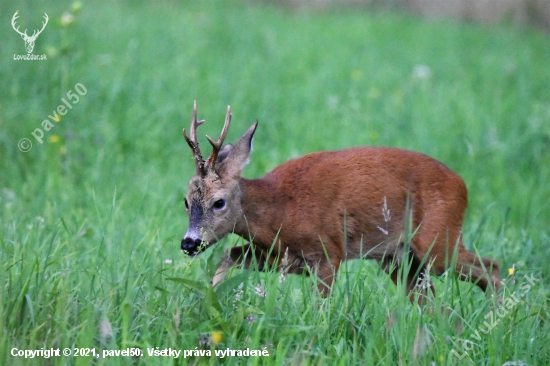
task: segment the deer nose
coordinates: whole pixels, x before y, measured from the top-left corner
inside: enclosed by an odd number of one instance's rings
[[[194,239],[190,237],[184,237],[181,242],[181,247],[182,251],[187,251],[189,255],[194,255],[196,254],[198,249],[202,242],[200,239]]]

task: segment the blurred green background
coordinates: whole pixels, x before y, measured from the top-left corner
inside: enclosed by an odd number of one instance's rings
[[[469,189],[469,207],[464,228],[466,247],[500,261],[504,278],[513,264],[520,275],[533,273],[541,282],[527,304],[523,304],[477,347],[476,364],[495,364],[518,359],[538,365],[550,362],[548,344],[548,268],[545,261],[550,255],[550,40],[548,34],[506,21],[491,25],[442,19],[429,21],[397,10],[332,6],[320,9],[250,1],[117,1],[67,2],[10,0],[1,2],[0,53],[0,264],[0,309],[5,349],[0,350],[0,364],[65,364],[69,359],[27,360],[10,356],[9,349],[71,346],[121,349],[131,345],[195,349],[202,335],[223,332],[223,347],[269,346],[271,358],[254,360],[205,358],[179,359],[71,359],[69,363],[116,364],[288,363],[317,364],[347,360],[352,364],[372,355],[372,364],[456,364],[460,360],[450,353],[464,329],[474,329],[482,323],[492,301],[467,284],[435,283],[446,295],[437,300],[460,313],[460,317],[430,317],[417,311],[373,263],[358,262],[342,277],[357,276],[353,295],[343,283],[327,301],[313,295],[308,278],[300,276],[278,285],[277,274],[257,274],[235,269],[236,277],[251,286],[235,306],[233,294],[239,292],[237,279],[220,294],[207,287],[219,250],[191,260],[180,253],[180,241],[188,225],[182,201],[194,168],[192,156],[180,133],[189,124],[193,102],[197,99],[199,117],[208,121],[198,130],[202,146],[208,146],[203,135],[218,136],[227,105],[231,105],[233,120],[227,141],[236,140],[256,119],[260,120],[246,177],[259,177],[286,160],[315,151],[366,145],[393,146],[427,153],[462,175]],[[46,61],[14,60],[14,55],[26,55],[23,41],[9,23],[17,10],[19,30],[40,28],[46,12],[50,21],[37,39],[33,54],[48,56]],[[88,90],[48,132],[42,124],[80,83]],[[411,322],[427,327],[424,351],[413,355],[420,332]],[[255,295],[252,278],[273,293],[264,299]],[[30,139],[32,150],[23,153],[17,146],[22,138]],[[403,329],[386,324],[395,312]],[[31,133],[40,127],[44,134],[42,145]],[[219,246],[239,243],[232,235]],[[256,314],[256,321],[247,321],[247,314]],[[101,329],[112,329],[108,338]]]

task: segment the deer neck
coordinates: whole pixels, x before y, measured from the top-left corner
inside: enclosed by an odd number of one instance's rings
[[[284,211],[284,207],[278,199],[277,190],[275,185],[267,179],[263,178],[254,180],[241,179],[240,184],[242,195],[241,199],[242,215],[236,222],[235,233],[247,240],[253,239],[254,244],[264,249],[269,249],[281,227]]]

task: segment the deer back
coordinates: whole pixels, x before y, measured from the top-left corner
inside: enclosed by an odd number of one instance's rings
[[[283,246],[289,246],[291,250],[307,252],[308,256],[316,258],[324,255],[322,243],[345,258],[355,258],[372,250],[368,257],[378,258],[387,253],[387,245],[398,243],[403,238],[406,210],[410,211],[413,227],[434,225],[443,236],[448,231],[456,232],[460,230],[467,201],[467,191],[462,179],[443,164],[423,154],[405,150],[373,147],[364,147],[328,152],[316,152],[297,159],[285,162],[259,180],[242,180],[242,208],[247,227],[238,227],[237,233],[244,236],[251,235],[259,245],[270,247],[276,235]],[[424,253],[430,248],[417,248]]]

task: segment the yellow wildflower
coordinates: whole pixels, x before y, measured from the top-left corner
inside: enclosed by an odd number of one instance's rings
[[[51,137],[50,135],[49,141],[52,143],[57,143],[59,140],[59,136],[57,135],[52,135]]]
[[[212,336],[211,334],[213,344],[215,345],[220,343],[222,340],[222,333],[218,331],[212,332]]]

